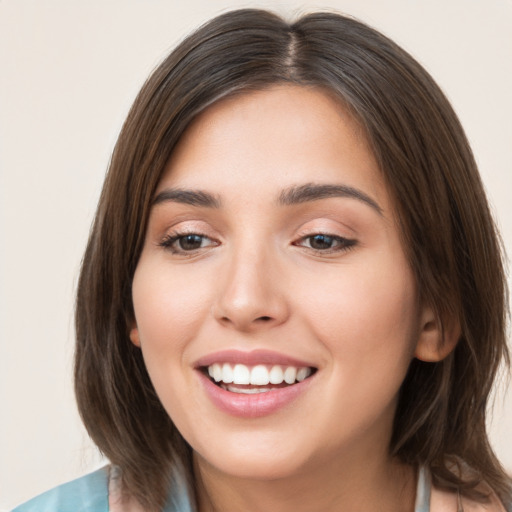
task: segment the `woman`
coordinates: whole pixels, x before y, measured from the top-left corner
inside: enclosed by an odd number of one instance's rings
[[[508,361],[505,338],[506,292],[498,239],[471,151],[454,112],[432,79],[409,55],[376,31],[352,19],[325,13],[308,15],[291,24],[265,11],[241,10],[219,16],[186,39],[151,76],[136,99],[116,146],[83,263],[77,299],[76,393],[82,417],[92,438],[113,466],[53,491],[18,510],[46,509],[121,510],[381,510],[385,511],[502,510],[511,502],[511,483],[489,446],[485,426],[486,402],[501,360]]]

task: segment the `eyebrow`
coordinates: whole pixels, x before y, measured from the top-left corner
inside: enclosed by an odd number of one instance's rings
[[[283,190],[278,197],[278,203],[285,206],[289,206],[323,199],[339,197],[356,199],[366,204],[376,211],[379,215],[383,216],[382,209],[376,201],[360,190],[346,185],[324,184],[317,184],[310,183],[306,184],[293,186]],[[221,201],[219,197],[208,192],[200,190],[178,189],[169,189],[164,190],[157,194],[153,201],[153,206],[166,202],[174,202],[194,206],[212,208],[221,208]]]
[[[213,208],[219,208],[221,204],[220,199],[216,196],[207,192],[198,190],[176,189],[166,189],[157,194],[153,201],[153,206],[166,202],[173,202],[195,206]]]
[[[302,185],[293,186],[282,191],[279,197],[279,203],[283,205],[292,205],[329,198],[339,197],[356,199],[366,204],[376,211],[379,215],[383,215],[382,209],[376,201],[360,190],[346,185],[330,184],[317,184],[310,183]]]

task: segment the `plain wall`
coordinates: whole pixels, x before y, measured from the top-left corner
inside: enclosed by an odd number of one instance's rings
[[[512,254],[512,0],[345,0],[317,2],[281,1],[244,2],[213,0],[0,0],[0,389],[0,511],[96,466],[102,461],[82,428],[74,403],[71,378],[73,345],[73,301],[78,269],[108,161],[123,120],[143,80],[173,46],[198,24],[229,8],[251,6],[267,7],[289,15],[314,8],[335,9],[355,16],[385,32],[414,55],[431,72],[453,103],[473,146],[508,252]],[[498,394],[491,430],[493,444],[508,470],[512,470],[512,397]]]

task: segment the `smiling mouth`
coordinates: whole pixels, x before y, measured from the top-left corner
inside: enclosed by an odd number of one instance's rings
[[[301,382],[309,378],[316,372],[316,368],[310,367],[304,367],[260,364],[252,366],[241,364],[219,363],[215,363],[201,369],[204,374],[208,376],[213,383],[225,390],[233,393],[250,394],[264,393],[277,389],[289,387]]]

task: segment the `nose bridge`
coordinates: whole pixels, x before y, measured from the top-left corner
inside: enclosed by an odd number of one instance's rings
[[[250,236],[245,236],[235,244],[231,249],[222,278],[222,284],[219,288],[215,310],[215,315],[219,321],[233,326],[241,330],[252,330],[263,326],[276,325],[283,322],[288,314],[287,301],[280,284],[279,273],[276,269],[279,265],[277,252],[271,248],[271,244],[267,244]]]

